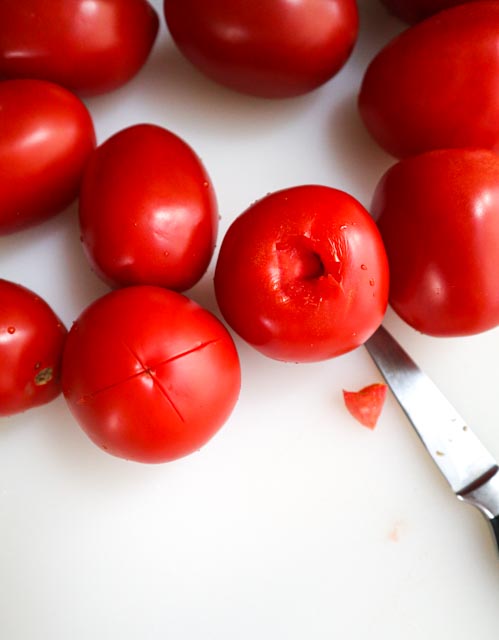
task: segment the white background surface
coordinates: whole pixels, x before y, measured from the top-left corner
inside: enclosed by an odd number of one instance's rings
[[[433,466],[391,395],[374,433],[354,422],[343,406],[341,388],[356,389],[381,379],[364,349],[321,364],[288,365],[265,358],[238,341],[244,378],[240,400],[229,422],[200,452],[168,465],[147,466],[116,459],[95,448],[71,418],[62,398],[42,408],[0,421],[0,637],[4,640],[186,640],[463,639],[495,640],[498,636],[499,564],[486,522],[471,507],[457,502]],[[221,217],[220,239],[232,219],[256,199],[273,190],[304,183],[326,184],[348,191],[368,207],[377,180],[394,160],[378,149],[362,127],[354,103],[364,68],[378,49],[403,27],[374,0],[360,2],[362,29],[353,55],[342,71],[323,88],[302,98],[271,102],[236,94],[205,79],[176,52],[166,33],[159,0],[155,1],[163,26],[149,62],[132,82],[114,93],[86,101],[94,117],[99,143],[124,126],[140,122],[158,123],[184,137],[202,157],[217,191]],[[0,276],[23,283],[45,297],[68,326],[88,303],[108,290],[90,271],[80,248],[75,207],[40,227],[0,239]],[[499,457],[498,330],[467,339],[433,339],[416,334],[389,311],[386,324],[447,395],[494,454]],[[212,287],[213,262],[205,277],[190,294],[216,313]]]

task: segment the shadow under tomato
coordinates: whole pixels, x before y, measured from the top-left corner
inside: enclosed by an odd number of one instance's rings
[[[69,208],[52,218],[30,228],[0,238],[0,263],[1,277],[23,285],[43,297],[68,327],[88,302],[108,290],[91,271],[80,245],[76,201]]]
[[[264,99],[238,93],[211,80],[184,58],[167,35],[161,34],[148,61],[140,72],[125,85],[113,92],[84,100],[99,122],[98,139],[101,143],[112,133],[137,122],[130,121],[130,114],[139,113],[141,122],[147,121],[165,127],[182,136],[184,132],[197,132],[201,135],[211,135],[222,128],[227,138],[232,134],[240,136],[242,131],[250,138],[255,134],[261,135],[275,127],[281,118],[288,118],[302,110],[307,101],[313,100],[313,93],[295,98],[279,100]]]
[[[344,174],[348,176],[349,186],[349,192],[369,209],[374,191],[378,182],[386,170],[396,162],[394,158],[381,149],[370,136],[362,122],[357,107],[357,98],[355,94],[351,94],[335,105],[331,113],[329,138],[331,142],[332,153],[341,158]]]

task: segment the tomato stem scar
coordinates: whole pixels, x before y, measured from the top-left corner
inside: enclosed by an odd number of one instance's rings
[[[39,386],[43,386],[49,382],[53,379],[53,367],[46,367],[37,373],[34,379],[35,385]]]

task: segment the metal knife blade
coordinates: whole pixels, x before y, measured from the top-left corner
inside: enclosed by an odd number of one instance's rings
[[[457,497],[474,505],[489,519],[499,546],[499,468],[497,462],[434,383],[415,363],[385,328],[381,326],[365,344],[368,352],[382,374],[395,397],[429,453]]]

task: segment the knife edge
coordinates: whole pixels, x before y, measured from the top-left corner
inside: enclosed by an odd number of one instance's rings
[[[498,468],[497,462],[472,431],[467,424],[432,381],[416,364],[385,328],[381,326],[365,344],[368,351],[416,432],[455,494],[460,497],[470,492],[470,488],[476,487],[486,482],[494,475]]]

